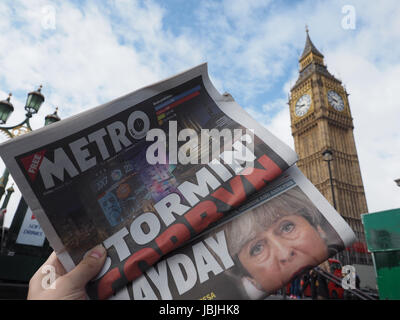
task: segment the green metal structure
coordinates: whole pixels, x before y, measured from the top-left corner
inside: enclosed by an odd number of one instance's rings
[[[373,256],[379,294],[381,300],[400,300],[400,209],[389,210],[362,215],[368,249]]]

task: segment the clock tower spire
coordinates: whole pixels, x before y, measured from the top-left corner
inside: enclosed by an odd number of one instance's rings
[[[305,46],[302,54],[299,60],[301,69],[303,69],[307,66],[312,62],[318,63],[322,65],[323,65],[323,60],[324,56],[320,52],[315,46],[311,40],[310,36],[309,35],[309,30],[307,24],[306,26],[306,35],[307,33]]]
[[[299,59],[299,75],[295,84],[291,89],[289,99],[292,135],[294,139],[295,149],[299,156],[298,167],[320,191],[345,219],[355,232],[360,242],[365,242],[363,229],[360,214],[368,212],[364,190],[353,132],[354,128],[347,93],[341,81],[333,76],[328,70],[324,62],[324,56],[316,47],[311,40],[307,26],[306,29],[306,40],[304,49]],[[352,254],[351,259],[346,263],[370,263],[368,254]],[[360,261],[353,261],[358,257]]]

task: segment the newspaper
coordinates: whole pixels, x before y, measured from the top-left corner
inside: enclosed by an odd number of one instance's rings
[[[139,279],[158,262],[165,263],[164,258],[178,250],[186,250],[192,241],[198,241],[203,234],[227,223],[250,208],[262,204],[256,199],[265,195],[269,185],[294,165],[297,159],[296,153],[248,115],[229,94],[220,95],[209,80],[206,63],[178,75],[49,126],[9,141],[0,146],[0,154],[29,206],[37,218],[49,241],[67,271],[71,270],[83,257],[88,250],[101,242],[107,250],[108,259],[99,277],[88,285],[88,294],[93,298],[104,299],[120,294],[128,284]],[[325,217],[338,235],[339,247],[343,248],[353,241],[354,234],[344,221],[315,190],[307,195]]]

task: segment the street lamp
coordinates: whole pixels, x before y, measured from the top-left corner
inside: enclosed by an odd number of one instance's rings
[[[41,93],[42,86],[41,84],[37,91],[30,92],[28,95],[26,102],[25,110],[31,115],[37,113],[38,111],[45,99],[43,95]]]
[[[333,201],[333,205],[335,209],[337,209],[336,204],[334,189],[332,181],[332,175],[330,162],[333,160],[333,154],[331,150],[329,148],[322,153],[323,160],[327,162],[328,164],[329,177],[331,189]]]
[[[35,91],[29,93],[26,100],[25,109],[27,112],[23,121],[13,126],[0,126],[0,130],[4,133],[10,138],[21,135],[28,132],[32,131],[29,121],[33,114],[36,114],[39,110],[45,99],[41,92],[42,86],[42,85]],[[0,102],[0,124],[5,124],[11,114],[14,110],[14,108],[10,101],[11,96],[11,92],[6,100]]]
[[[0,126],[0,132],[4,133],[10,139],[32,131],[30,124],[30,118],[35,114],[37,114],[41,106],[45,100],[45,98],[41,92],[42,86],[42,85],[35,91],[28,93],[24,109],[26,110],[25,119],[16,125],[10,126]],[[0,210],[3,215],[3,220],[1,234],[0,253],[4,255],[4,212],[5,212],[11,196],[14,191],[12,186],[5,191],[9,177],[9,171],[6,167],[0,179],[0,200],[7,190],[6,196]],[[0,102],[0,125],[4,125],[14,110],[14,107],[10,101],[12,93],[10,93],[7,99]],[[57,113],[58,109],[56,107],[56,111],[52,114],[46,116],[44,126],[48,125],[61,120]],[[23,201],[22,197],[20,201]]]
[[[45,126],[49,125],[58,121],[60,121],[60,117],[58,115],[58,107],[56,107],[56,109],[54,113],[52,114],[47,115],[45,118],[45,124],[44,124]]]
[[[41,106],[45,100],[45,98],[41,92],[42,86],[41,84],[38,89],[29,93],[28,93],[26,101],[25,107],[24,107],[27,112],[24,120],[17,124],[12,126],[0,126],[0,132],[4,133],[9,138],[13,138],[32,131],[30,124],[30,119],[34,114],[38,113]],[[0,124],[4,125],[7,121],[14,110],[14,107],[10,101],[12,94],[10,93],[7,99],[0,102]],[[9,172],[6,167],[3,174],[0,178],[0,200],[5,192],[9,176]],[[45,125],[53,123],[60,120],[59,116],[57,115],[58,107],[55,112],[45,117]]]
[[[10,93],[7,99],[2,101],[0,101],[0,124],[5,124],[7,121],[9,117],[14,110],[14,108],[12,104],[10,103],[10,99],[12,94]]]

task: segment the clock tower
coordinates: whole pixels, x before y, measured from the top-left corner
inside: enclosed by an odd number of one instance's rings
[[[343,84],[328,71],[324,61],[324,55],[313,45],[307,28],[305,47],[299,61],[299,76],[295,84],[291,89],[289,101],[292,135],[294,139],[295,149],[299,157],[297,164],[300,169],[338,211],[354,231],[358,239],[358,250],[349,249],[341,256],[342,263],[354,263],[371,264],[370,258],[365,249],[365,238],[360,214],[368,212],[364,190],[353,132],[354,128],[347,93]]]

